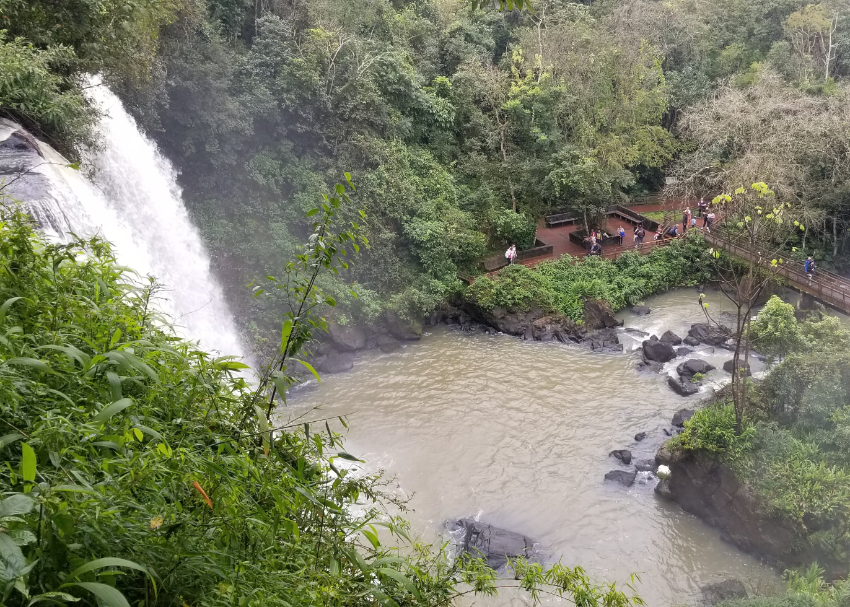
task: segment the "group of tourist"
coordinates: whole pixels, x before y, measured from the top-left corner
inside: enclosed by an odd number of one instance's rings
[[[709,208],[709,204],[702,197],[698,204],[698,216],[694,217],[689,206],[683,211],[682,224],[682,233],[685,233],[689,227],[693,229],[697,227],[697,217],[703,218],[703,227],[705,231],[710,233],[711,229],[716,217],[714,211]]]

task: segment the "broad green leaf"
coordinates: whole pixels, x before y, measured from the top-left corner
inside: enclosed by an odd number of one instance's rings
[[[288,343],[291,333],[293,327],[293,323],[292,319],[288,319],[282,324],[281,337],[280,348],[280,352],[283,353]]]
[[[17,357],[6,360],[3,364],[6,365],[15,365],[26,366],[43,371],[50,372],[51,370],[49,366],[44,362],[40,360],[28,357]]]
[[[63,484],[61,485],[57,485],[51,488],[54,491],[65,492],[80,493],[84,493],[96,495],[98,493],[93,490],[83,486],[79,485],[73,485]]]
[[[360,530],[369,541],[372,545],[376,551],[380,546],[380,542],[376,533],[372,531],[365,529]]]
[[[393,579],[403,586],[420,601],[422,600],[421,594],[411,580],[400,572],[396,570],[388,568],[381,568],[377,571]]]
[[[364,462],[364,460],[358,458],[346,452],[341,451],[337,453],[336,457],[338,457],[346,460],[358,462]]]
[[[113,587],[105,584],[92,582],[74,582],[76,583],[64,584],[59,588],[74,587],[82,588],[94,594],[105,607],[130,607],[128,601],[120,591]]]
[[[91,561],[81,566],[74,570],[69,574],[67,579],[74,579],[87,572],[106,567],[122,567],[137,570],[149,575],[151,574],[146,567],[135,562],[124,559],[112,557],[108,557]]]
[[[296,360],[301,364],[317,379],[317,382],[321,383],[321,379],[319,375],[312,365],[305,361],[301,360]]]
[[[0,519],[7,517],[27,514],[33,510],[35,503],[31,498],[23,494],[16,494],[0,501]]]
[[[78,597],[62,592],[55,591],[53,592],[48,592],[34,596],[28,604],[28,607],[44,601],[50,601],[51,603],[72,602],[76,602],[80,600]]]
[[[124,398],[112,403],[103,409],[91,419],[96,422],[102,422],[107,420],[121,411],[134,404],[130,398]]]
[[[17,301],[25,298],[18,296],[20,297],[13,297],[6,300],[0,307],[0,324],[4,321],[6,315],[10,307]]]
[[[36,456],[34,450],[26,443],[22,443],[21,475],[24,481],[34,482],[36,473]]]
[[[7,580],[13,580],[19,576],[26,565],[26,561],[20,548],[8,534],[4,533],[0,533],[0,558],[5,562],[6,566],[5,576]]]
[[[24,435],[17,433],[11,433],[0,437],[0,449],[8,445],[13,443],[18,440],[25,438]]]

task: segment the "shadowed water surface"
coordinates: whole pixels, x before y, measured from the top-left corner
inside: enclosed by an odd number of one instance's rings
[[[696,402],[672,394],[661,375],[641,375],[634,370],[638,353],[594,354],[572,346],[526,342],[510,336],[467,335],[439,326],[420,341],[392,354],[366,353],[350,373],[326,377],[320,386],[302,391],[294,400],[297,410],[322,404],[325,414],[351,414],[345,449],[365,459],[369,470],[383,468],[398,478],[398,492],[412,496],[408,518],[421,538],[433,541],[447,519],[468,516],[535,538],[549,562],[561,558],[566,565],[582,565],[594,579],[625,582],[631,573],[640,573],[639,593],[652,607],[692,603],[700,585],[733,576],[753,585],[774,585],[777,574],[756,560],[720,540],[718,532],[653,494],[655,478],[643,473],[631,489],[603,482],[604,473],[622,466],[607,455],[612,449],[630,448],[636,458],[652,458],[675,411]],[[659,333],[669,328],[684,336],[690,323],[701,321],[694,290],[682,290],[649,299],[654,311],[642,319],[626,313],[627,326]],[[516,595],[494,599],[476,598],[476,605],[526,604]],[[702,356],[718,366],[732,354],[720,351]],[[729,375],[716,370],[708,379],[718,383]],[[633,436],[645,430],[650,437],[636,444]],[[721,299],[711,296],[710,303],[720,311]],[[640,344],[623,337],[627,349]]]

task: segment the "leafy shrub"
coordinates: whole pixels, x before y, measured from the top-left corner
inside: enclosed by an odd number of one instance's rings
[[[755,428],[745,420],[744,430],[739,436],[736,431],[736,420],[734,406],[730,403],[719,403],[697,410],[694,415],[685,425],[685,430],[678,438],[678,444],[686,450],[701,451],[721,456],[725,460],[734,468],[739,468],[743,458],[752,447],[752,441],[755,435]]]
[[[497,275],[479,277],[467,291],[466,298],[484,310],[499,307],[526,310],[536,306],[548,311],[558,311],[578,321],[582,319],[584,298],[604,299],[616,310],[639,302],[648,296],[673,287],[700,284],[709,278],[707,266],[703,263],[704,241],[699,234],[689,238],[675,241],[644,256],[629,251],[612,261],[590,256],[581,260],[566,255],[557,260],[540,263],[532,269],[517,265],[502,269]]]
[[[515,243],[520,250],[530,248],[534,244],[536,232],[536,222],[531,218],[523,213],[516,212],[511,209],[503,209],[495,214],[494,223],[496,235],[501,245],[508,246]]]
[[[754,348],[772,360],[780,359],[784,356],[801,348],[803,344],[803,337],[796,319],[794,306],[784,302],[778,297],[773,295],[751,324],[751,335]]]

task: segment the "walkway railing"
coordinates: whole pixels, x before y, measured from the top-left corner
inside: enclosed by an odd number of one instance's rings
[[[850,280],[834,273],[817,269],[814,277],[810,278],[796,263],[784,263],[773,269],[777,275],[785,279],[790,286],[838,309],[850,314]],[[738,257],[749,260],[753,258],[748,245],[740,240],[728,236],[715,233],[705,233],[705,239],[709,244],[727,251]],[[755,261],[766,267],[770,266],[772,259],[756,258]]]

